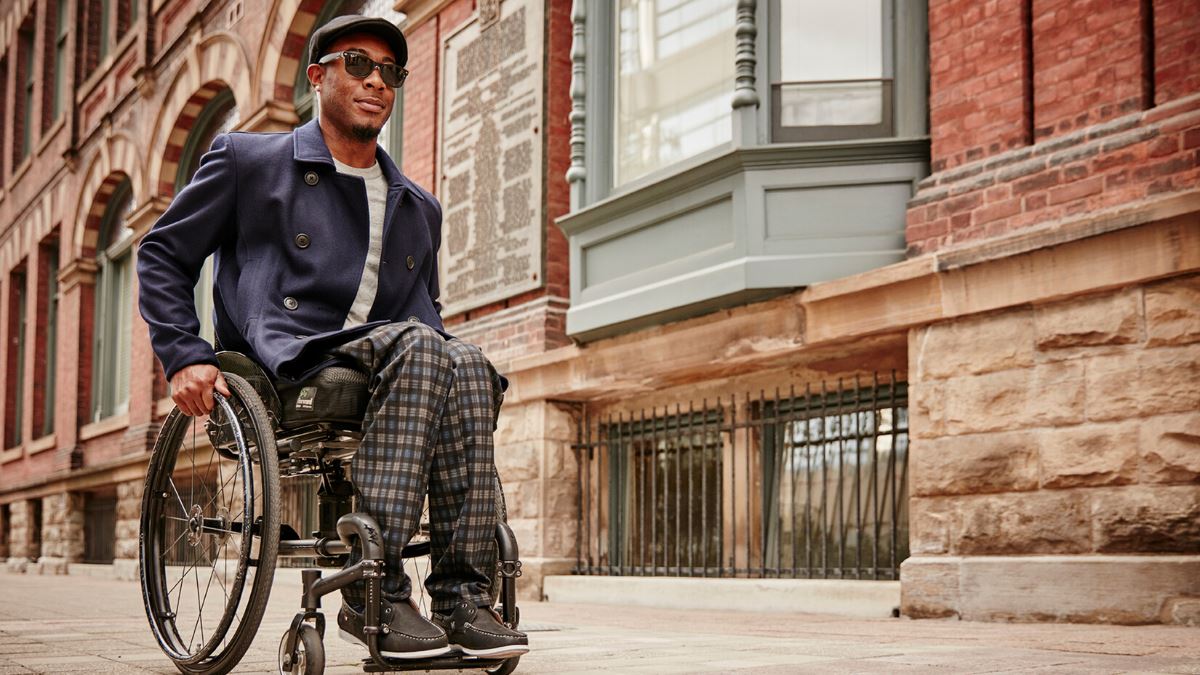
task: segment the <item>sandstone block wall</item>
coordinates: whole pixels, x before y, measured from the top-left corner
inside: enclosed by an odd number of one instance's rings
[[[14,501],[9,505],[8,554],[10,565],[14,562],[26,562],[32,552],[36,557],[37,552],[30,549],[30,538],[34,529],[30,520],[33,508],[27,500]]]
[[[1193,552],[1200,549],[1200,274],[1036,307],[1026,307],[915,330],[911,342],[911,442],[912,546],[915,554],[1053,553],[1070,552]]]
[[[911,545],[913,556],[993,556],[1046,554],[1194,554],[1200,550],[1200,275],[1192,275],[1035,306],[1026,306],[915,329],[910,336],[911,447],[910,451]],[[927,572],[905,590],[910,613],[921,615],[923,607],[946,607],[937,600],[947,584]]]
[[[138,544],[141,508],[141,502],[144,490],[144,481],[139,480],[117,483],[117,495],[114,558],[119,559],[134,560],[138,559]]]
[[[45,497],[42,501],[42,546],[41,555],[37,562],[37,571],[46,574],[67,574],[67,564],[82,561],[85,548],[83,495],[78,493],[60,493]]]
[[[523,576],[517,586],[523,598],[541,599],[541,580],[545,575],[568,573],[575,560],[578,501],[578,474],[575,457],[571,445],[574,440],[575,424],[571,409],[546,401],[533,401],[516,405],[506,405],[502,409],[497,432],[495,461],[504,488],[509,524],[517,538],[523,565]]]

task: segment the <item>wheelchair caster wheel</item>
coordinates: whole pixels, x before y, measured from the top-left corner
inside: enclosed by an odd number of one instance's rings
[[[292,654],[288,652],[288,646],[290,631],[286,631],[282,637],[279,648],[279,674],[284,675],[320,675],[324,673],[325,661],[324,647],[319,634],[314,626],[304,623],[299,626],[295,650]]]

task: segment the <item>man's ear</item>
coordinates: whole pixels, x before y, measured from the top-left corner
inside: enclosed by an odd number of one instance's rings
[[[307,67],[306,74],[311,86],[314,90],[318,88],[324,78],[325,70],[320,64],[311,64]]]

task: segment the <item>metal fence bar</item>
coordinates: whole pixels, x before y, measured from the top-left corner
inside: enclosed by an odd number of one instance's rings
[[[887,378],[876,374],[839,379],[833,389],[824,381],[768,391],[730,393],[717,398],[715,407],[707,398],[627,411],[615,407],[599,417],[585,406],[575,425],[579,492],[575,572],[580,574],[878,579],[898,579],[898,566],[907,555],[907,390],[893,371]]]

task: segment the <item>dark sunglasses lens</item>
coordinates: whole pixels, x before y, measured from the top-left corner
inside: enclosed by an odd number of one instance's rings
[[[365,56],[351,52],[347,52],[344,56],[345,67],[348,74],[358,78],[363,78],[368,76],[373,68],[373,62]]]
[[[409,71],[396,64],[389,64],[385,63],[380,65],[380,70],[381,76],[385,84],[390,87],[395,88],[402,86]]]

